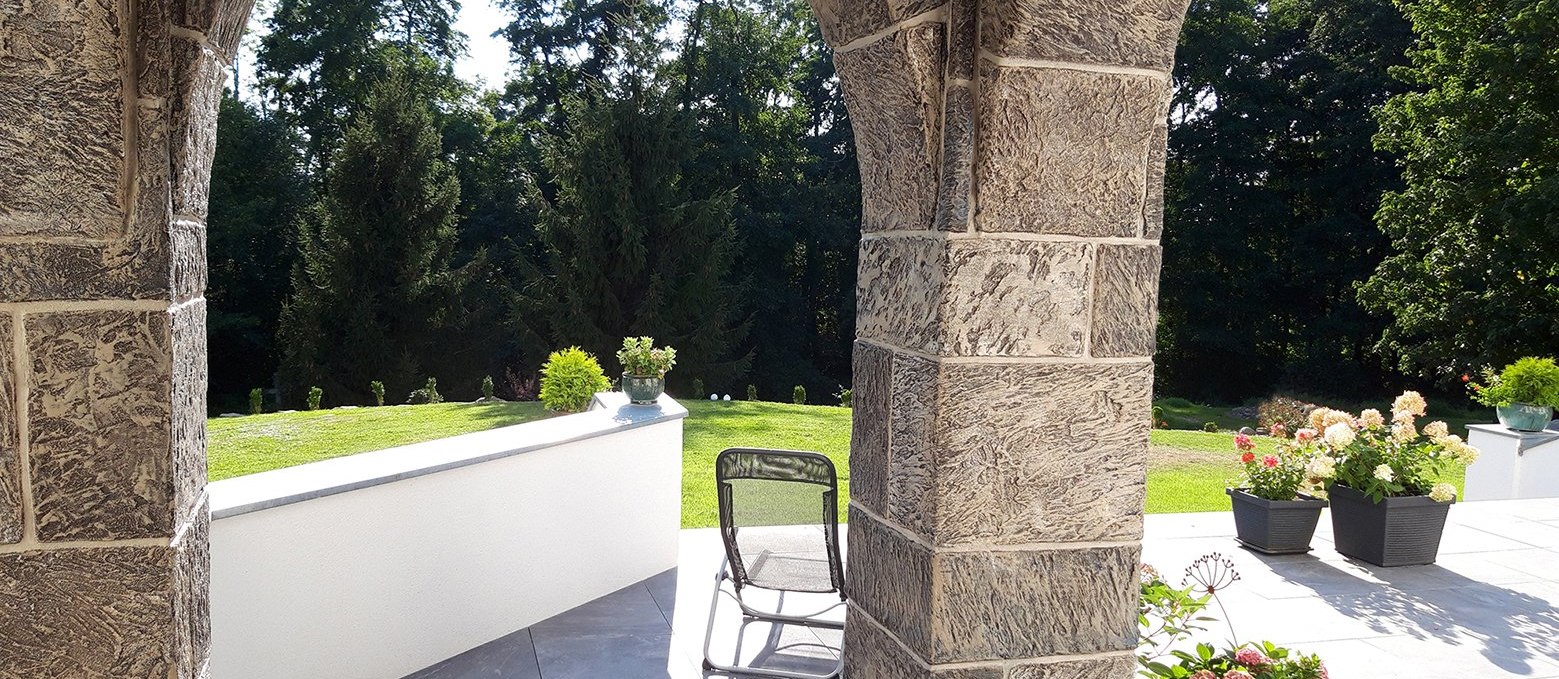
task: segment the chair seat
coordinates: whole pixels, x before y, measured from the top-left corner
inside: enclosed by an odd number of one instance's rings
[[[762,588],[803,592],[834,592],[827,546],[820,528],[815,526],[797,526],[793,527],[750,527],[739,529],[736,540],[740,544],[747,584]]]

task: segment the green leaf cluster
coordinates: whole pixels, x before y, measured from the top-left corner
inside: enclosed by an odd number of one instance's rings
[[[1559,408],[1559,367],[1552,358],[1524,357],[1508,365],[1496,375],[1491,372],[1486,374],[1487,385],[1474,385],[1474,399],[1485,405],[1493,407],[1522,403]]]
[[[563,412],[582,412],[588,407],[596,393],[609,390],[612,386],[595,357],[575,346],[552,353],[542,368],[540,397],[546,409]]]

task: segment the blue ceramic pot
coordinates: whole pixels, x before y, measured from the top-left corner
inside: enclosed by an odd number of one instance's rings
[[[642,405],[654,404],[664,390],[664,378],[657,376],[636,376],[624,373],[621,380],[622,391],[629,397],[631,403]]]
[[[1522,403],[1514,403],[1509,405],[1496,407],[1497,416],[1500,423],[1510,429],[1520,431],[1543,431],[1552,419],[1553,411],[1551,407]]]

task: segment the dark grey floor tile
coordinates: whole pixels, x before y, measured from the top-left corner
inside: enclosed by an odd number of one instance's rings
[[[527,629],[505,636],[408,676],[404,679],[540,679],[541,675],[530,631]]]
[[[543,631],[594,634],[607,633],[670,634],[671,626],[645,584],[641,582],[612,593],[538,623],[531,628],[533,633]]]
[[[653,598],[668,622],[673,620],[677,595],[678,569],[674,568],[650,578],[643,583],[649,590]]]
[[[672,636],[669,631],[657,633],[639,633],[593,634],[570,630],[556,630],[544,631],[539,629],[533,632],[542,679],[666,679],[668,675],[668,661],[673,657]]]

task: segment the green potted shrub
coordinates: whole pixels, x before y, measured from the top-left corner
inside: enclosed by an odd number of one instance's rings
[[[1431,422],[1418,429],[1415,418],[1425,415],[1427,404],[1417,392],[1408,391],[1394,400],[1390,422],[1378,411],[1366,410],[1357,417],[1340,411],[1320,410],[1312,414],[1313,431],[1321,454],[1334,460],[1328,488],[1336,551],[1379,566],[1425,565],[1434,562],[1451,503],[1455,501],[1456,489],[1451,484],[1433,482],[1434,474],[1451,464],[1469,464],[1478,458],[1478,451],[1451,433],[1444,422]]]
[[[624,338],[622,347],[617,353],[617,358],[624,370],[621,383],[622,389],[632,404],[644,405],[655,404],[665,388],[665,376],[675,365],[676,350],[671,347],[655,348],[653,337]]]
[[[1553,418],[1554,409],[1559,406],[1559,367],[1552,358],[1524,357],[1507,366],[1497,374],[1487,368],[1484,372],[1486,384],[1470,383],[1474,399],[1485,405],[1494,407],[1500,424],[1517,431],[1543,431]]]
[[[1312,472],[1312,466],[1324,470],[1330,461],[1317,455],[1309,441],[1313,436],[1281,442],[1273,453],[1257,454],[1255,443],[1249,435],[1242,433],[1235,435],[1235,447],[1244,469],[1238,486],[1225,489],[1231,500],[1238,541],[1244,547],[1266,554],[1290,554],[1307,552],[1322,509],[1328,503],[1304,492],[1313,486],[1318,475]]]
[[[611,386],[596,358],[576,346],[564,350],[552,352],[542,370],[540,398],[544,406],[549,410],[561,412],[582,412],[588,407],[596,393],[609,390]]]

